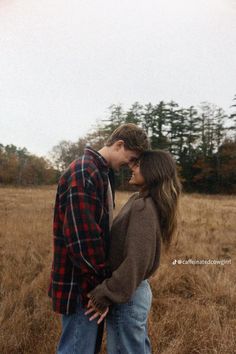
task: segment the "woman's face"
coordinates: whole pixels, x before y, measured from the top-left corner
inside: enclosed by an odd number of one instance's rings
[[[145,183],[144,178],[141,173],[140,170],[139,162],[138,162],[136,163],[135,163],[131,166],[130,167],[132,171],[132,175],[130,181],[129,179],[129,184],[131,184],[139,186],[144,186]]]

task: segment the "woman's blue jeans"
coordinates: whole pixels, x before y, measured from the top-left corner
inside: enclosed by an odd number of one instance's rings
[[[106,321],[107,333],[107,354],[151,354],[150,343],[147,332],[147,320],[151,305],[152,297],[152,293],[148,281],[144,280],[139,286],[128,303],[113,305],[109,311]],[[62,315],[62,334],[57,349],[57,354],[94,354],[98,328],[96,320],[89,321],[89,316],[84,315],[85,309],[78,302],[77,311],[74,315]]]
[[[109,312],[106,323],[107,327],[107,350],[108,354],[151,354],[151,349],[150,342],[147,331],[147,319],[151,306],[152,298],[152,294],[149,283],[145,279],[139,286],[128,303],[114,305]]]

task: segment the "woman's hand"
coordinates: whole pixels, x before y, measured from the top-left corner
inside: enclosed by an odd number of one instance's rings
[[[104,319],[108,313],[109,309],[109,307],[108,306],[104,312],[102,312],[96,308],[97,307],[93,304],[91,299],[90,299],[87,306],[88,310],[85,313],[85,315],[88,315],[94,312],[94,314],[88,319],[91,321],[99,317],[97,324],[100,324]]]

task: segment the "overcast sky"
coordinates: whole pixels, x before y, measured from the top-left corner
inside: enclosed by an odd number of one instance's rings
[[[5,145],[12,143],[20,147],[25,147],[31,152],[40,155],[45,155],[62,139],[75,141],[86,133],[96,121],[107,117],[107,108],[112,104],[123,103],[125,110],[136,101],[143,103],[175,100],[182,106],[198,105],[201,101],[208,101],[222,107],[228,112],[236,91],[236,0],[92,0],[0,0],[0,143]]]

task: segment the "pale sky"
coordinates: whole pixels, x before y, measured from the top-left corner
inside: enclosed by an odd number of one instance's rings
[[[173,100],[185,107],[192,105],[197,106],[203,101],[208,101],[222,107],[228,112],[236,91],[236,0],[82,0],[0,0],[0,143],[5,145],[11,143],[21,147],[26,147],[30,152],[40,155],[45,155],[62,139],[75,141],[89,131],[96,120],[107,118],[107,108],[112,104],[123,104],[126,110],[137,100],[142,104]]]

